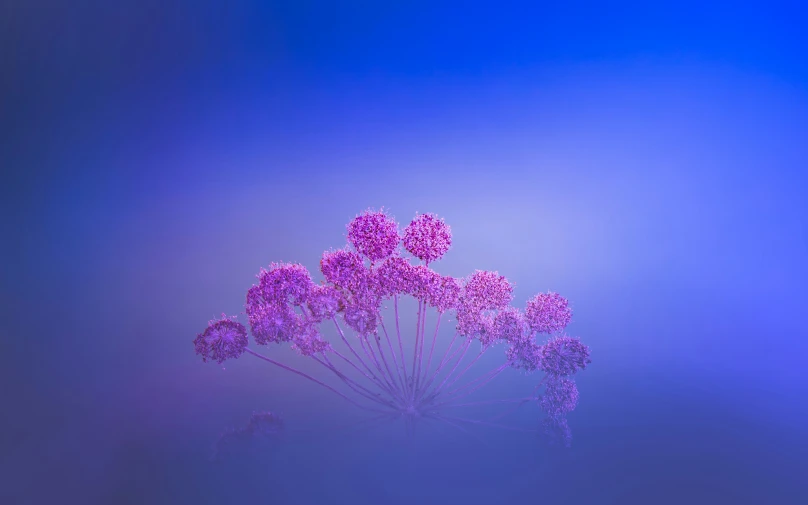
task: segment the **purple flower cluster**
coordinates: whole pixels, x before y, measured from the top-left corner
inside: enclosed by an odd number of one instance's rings
[[[367,298],[355,298],[345,305],[343,318],[346,324],[360,335],[365,336],[375,332],[378,322],[377,314],[378,310],[377,305]]]
[[[252,334],[258,344],[265,345],[269,343],[281,343],[291,341],[294,336],[299,333],[305,324],[305,319],[300,315],[296,313],[293,307],[289,306],[288,302],[275,300],[265,297],[259,285],[254,287],[247,292],[246,313],[249,321]]]
[[[426,299],[427,303],[438,310],[438,312],[443,313],[449,310],[456,308],[459,300],[462,289],[462,285],[459,280],[450,276],[440,276],[437,280],[434,288]]]
[[[347,227],[348,232],[347,236],[349,241],[360,254],[368,258],[371,262],[375,262],[391,255],[397,249],[400,239],[397,223],[382,210],[376,211],[368,209],[350,222]]]
[[[310,314],[314,322],[319,323],[325,320],[334,317],[340,309],[342,302],[341,293],[335,287],[326,285],[315,285],[311,289],[307,303]]]
[[[565,328],[572,318],[567,300],[556,293],[538,294],[528,301],[524,315],[515,310],[503,311],[497,317],[505,320],[497,326],[497,331],[510,345],[506,352],[506,357],[511,366],[529,372],[540,370],[546,373],[544,381],[545,393],[540,398],[540,406],[548,416],[543,423],[544,433],[568,446],[571,442],[571,435],[565,416],[576,407],[578,400],[578,391],[574,381],[570,376],[583,369],[591,362],[589,348],[581,343],[579,339],[567,336],[554,336],[542,345],[536,341],[537,334],[554,332]]]
[[[242,324],[227,317],[223,314],[221,319],[210,321],[205,331],[197,336],[194,341],[195,353],[202,356],[203,362],[210,360],[215,361],[220,364],[228,358],[238,358],[244,351],[248,344],[246,328]]]
[[[562,330],[569,324],[572,314],[567,300],[563,297],[556,293],[549,292],[536,295],[527,302],[525,311],[526,319],[532,331],[542,333],[551,333]]]
[[[303,355],[308,356],[328,349],[328,345],[320,336],[317,325],[329,311],[336,311],[337,300],[335,293],[323,286],[315,286],[307,270],[302,265],[289,263],[272,263],[268,270],[262,269],[258,276],[259,283],[248,290],[245,309],[255,341],[261,345],[291,342],[294,349]],[[305,312],[306,305],[310,308],[310,313]]]
[[[457,310],[458,332],[462,335],[470,337],[476,337],[486,346],[490,345],[500,338],[494,331],[494,320],[495,316],[492,311],[505,310],[512,299],[513,287],[505,277],[493,272],[477,270],[464,281],[458,302]]]
[[[359,254],[345,249],[324,252],[320,262],[320,269],[327,281],[337,288],[352,293],[356,293],[368,289],[371,280],[370,272],[366,267],[362,258]]]
[[[497,336],[499,340],[503,340],[513,346],[519,345],[525,341],[527,326],[523,316],[517,308],[509,307],[498,312],[493,321],[493,331]]]
[[[303,331],[293,336],[291,348],[303,356],[312,356],[326,351],[330,349],[330,345],[327,341],[323,340],[316,326],[309,324],[305,324]]]
[[[404,230],[403,242],[405,249],[419,259],[428,263],[439,259],[450,249],[452,241],[451,229],[444,221],[433,214],[428,213],[418,215]]]
[[[378,291],[381,296],[387,298],[396,295],[414,292],[415,279],[414,278],[414,267],[410,264],[408,260],[398,255],[388,257],[374,269]]]
[[[549,415],[555,417],[563,416],[574,410],[578,403],[579,395],[576,384],[573,380],[566,377],[550,376],[545,383],[545,392],[540,401],[540,405],[543,411]]]
[[[581,343],[579,339],[567,336],[554,337],[541,347],[540,367],[549,374],[557,376],[568,376],[586,368],[587,364],[591,363],[589,347]]]
[[[540,366],[540,360],[541,346],[533,340],[529,340],[524,342],[515,343],[508,347],[506,351],[506,356],[507,360],[513,368],[519,369],[529,373],[538,370]]]
[[[436,308],[440,313],[456,308],[461,291],[461,281],[450,276],[443,276],[424,265],[413,266],[407,259],[399,256],[391,256],[386,259],[377,267],[373,269],[373,275],[376,282],[377,294],[384,298],[396,295],[410,295],[419,300],[424,301],[430,306]]]
[[[302,305],[307,299],[313,283],[307,269],[300,264],[288,263],[272,263],[268,270],[262,269],[258,276],[261,296],[266,300],[279,303],[289,302],[297,306]]]
[[[578,402],[579,394],[575,382],[570,376],[583,369],[591,362],[589,348],[581,343],[578,339],[566,336],[559,336],[551,339],[543,345],[531,349],[530,359],[534,360],[535,366],[546,372],[545,392],[540,398],[540,406],[547,415],[543,425],[546,434],[555,440],[559,440],[566,446],[571,445],[571,433],[565,416],[576,408]]]
[[[529,372],[544,371],[544,395],[532,397],[546,414],[545,429],[569,441],[569,429],[565,416],[577,406],[578,390],[571,376],[591,363],[589,349],[576,338],[554,335],[542,345],[536,340],[539,334],[553,334],[567,327],[572,318],[568,300],[554,292],[541,293],[528,300],[524,312],[512,306],[514,286],[498,272],[477,270],[463,279],[442,275],[429,267],[451,248],[452,238],[449,226],[433,214],[419,214],[400,234],[395,220],[383,211],[368,209],[347,224],[347,247],[323,252],[319,266],[324,280],[316,285],[305,266],[295,263],[272,263],[257,274],[258,282],[247,291],[245,310],[253,340],[259,345],[288,343],[302,356],[311,357],[359,397],[376,405],[369,410],[395,413],[409,419],[434,416],[436,412],[485,385],[508,366]],[[210,322],[207,329],[193,340],[196,351],[206,361],[222,362],[247,352],[247,328],[230,317]],[[432,371],[433,354],[441,320],[440,316],[430,346],[426,340],[425,323],[429,307],[441,315],[452,311],[456,318],[456,335]],[[451,388],[481,355],[498,343],[506,344],[506,362],[498,369],[464,386]],[[406,360],[398,316],[398,298],[406,294],[420,302],[412,358]],[[250,350],[251,354],[315,382],[363,409],[367,407],[312,376]],[[340,338],[350,352],[340,353],[319,333],[322,323],[335,324]],[[393,298],[397,324],[383,326],[387,345],[384,349],[378,329],[383,321],[382,302]],[[335,366],[344,362],[371,382],[372,390],[354,381]],[[465,367],[459,367],[473,338],[482,344],[480,355]],[[262,422],[273,427],[276,417],[255,417],[240,434],[249,433]],[[394,329],[399,344],[394,347],[387,329]],[[442,382],[437,377],[443,369],[450,370]]]

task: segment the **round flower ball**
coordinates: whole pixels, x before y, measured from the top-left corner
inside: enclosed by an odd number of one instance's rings
[[[372,262],[381,260],[391,255],[398,246],[400,239],[397,222],[382,210],[378,211],[369,209],[353,219],[347,226],[348,233],[347,237],[349,241],[359,253],[366,257]]]
[[[210,321],[205,331],[197,336],[194,342],[196,353],[202,356],[204,362],[212,360],[220,364],[228,358],[238,358],[244,351],[248,344],[247,331],[244,325],[224,316],[218,320]]]
[[[589,347],[583,344],[579,339],[567,336],[561,336],[551,339],[541,347],[541,368],[547,373],[558,376],[564,376],[571,375],[580,370],[585,369],[588,364],[591,363]]]
[[[404,229],[403,242],[405,249],[419,259],[428,263],[440,259],[450,248],[452,240],[451,229],[444,221],[432,213],[416,215],[414,220]]]
[[[572,312],[568,300],[557,293],[551,292],[538,294],[528,301],[525,310],[525,317],[530,327],[531,331],[542,333],[552,333],[564,329],[571,322]]]

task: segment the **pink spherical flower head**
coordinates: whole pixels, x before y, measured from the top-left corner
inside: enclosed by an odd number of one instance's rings
[[[507,279],[495,272],[476,270],[472,275],[465,280],[461,294],[460,305],[465,309],[481,311],[486,310],[505,309],[512,300],[513,287]]]
[[[516,343],[508,348],[506,354],[507,359],[513,368],[525,370],[527,372],[533,372],[539,369],[541,365],[541,352],[543,348],[531,338],[524,341]]]
[[[494,319],[493,332],[498,335],[498,339],[503,340],[511,344],[519,344],[525,342],[527,335],[527,325],[523,316],[517,308],[509,307],[498,312]]]
[[[552,333],[564,329],[569,323],[571,319],[572,313],[567,299],[556,293],[550,292],[538,294],[527,302],[525,313],[527,321],[532,331],[542,333]]]
[[[451,229],[444,221],[432,213],[416,215],[414,220],[404,229],[403,242],[405,249],[419,259],[428,263],[439,259],[450,249],[452,240]]]
[[[462,285],[460,281],[450,276],[443,276],[424,265],[418,265],[411,270],[412,283],[410,293],[417,299],[426,302],[429,306],[434,307],[441,313],[456,308],[459,300],[462,289]]]
[[[323,252],[320,264],[320,268],[327,281],[331,283],[338,288],[346,290],[350,292],[355,293],[367,288],[368,283],[370,279],[370,271],[366,268],[360,255],[355,252],[344,249]]]
[[[546,372],[553,375],[562,376],[571,375],[585,368],[591,361],[589,347],[581,343],[579,339],[567,336],[554,337],[542,346],[541,355],[541,368]]]
[[[460,335],[471,337],[477,336],[484,331],[488,317],[480,311],[472,311],[464,310],[462,306],[457,308],[456,315],[457,322],[456,329]]]
[[[256,342],[261,345],[276,343],[288,342],[296,335],[304,321],[303,316],[295,313],[294,309],[287,303],[272,300],[268,301],[261,295],[262,291],[259,286],[254,286],[247,292],[246,312],[250,325],[251,331]]]
[[[271,263],[268,271],[262,269],[258,276],[262,295],[265,301],[269,302],[286,303],[290,302],[295,305],[300,305],[304,303],[311,289],[314,285],[306,268],[300,264],[290,263]]]
[[[374,297],[368,296],[364,297],[356,296],[347,301],[344,312],[343,317],[347,325],[360,335],[365,336],[372,334],[376,329],[378,325],[379,299]]]
[[[427,300],[430,306],[435,307],[439,313],[444,313],[455,308],[456,310],[462,288],[461,282],[457,279],[450,276],[440,276],[437,280],[436,285]]]
[[[197,336],[194,341],[196,353],[202,356],[203,362],[206,362],[210,359],[220,364],[228,358],[238,358],[244,351],[248,343],[246,327],[222,314],[222,319],[210,321],[205,331]]]
[[[438,273],[423,265],[417,265],[411,271],[411,279],[412,283],[410,293],[415,298],[421,301],[425,301],[435,296],[439,287],[441,277]]]
[[[311,356],[328,350],[330,346],[328,342],[322,339],[315,325],[307,325],[306,328],[293,338],[292,349],[296,351],[303,356]]]
[[[458,331],[463,335],[485,337],[486,342],[491,342],[496,339],[496,335],[492,335],[493,325],[493,316],[487,311],[501,310],[506,308],[512,299],[513,287],[504,276],[500,276],[497,272],[477,271],[469,277],[464,282],[457,305],[457,311]]]
[[[332,317],[340,310],[340,306],[342,299],[340,292],[332,286],[326,285],[315,285],[310,292],[307,302],[312,318],[316,322],[321,322]]]
[[[415,268],[405,258],[395,255],[387,258],[372,271],[379,291],[379,295],[385,297],[413,292],[414,288]]]
[[[489,314],[484,314],[478,319],[476,331],[477,338],[485,349],[486,348],[500,341],[500,336],[494,329],[494,317]]]
[[[391,255],[398,246],[400,239],[397,224],[394,219],[386,215],[383,209],[379,211],[369,209],[353,219],[347,226],[348,233],[347,238],[357,251],[373,262],[381,260]]]

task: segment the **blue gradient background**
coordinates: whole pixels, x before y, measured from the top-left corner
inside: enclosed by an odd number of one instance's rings
[[[806,285],[808,278],[808,43],[799,9],[774,2],[613,4],[377,2],[5,2],[0,13],[2,212],[0,299],[3,412],[0,418],[0,503],[151,504],[207,503],[358,504],[491,504],[525,502],[561,504],[808,504]],[[317,387],[247,357],[220,368],[197,360],[190,342],[212,316],[237,313],[258,269],[272,261],[300,261],[315,273],[322,250],[343,245],[346,222],[368,206],[385,206],[404,224],[418,211],[443,215],[454,231],[454,248],[436,267],[445,274],[464,275],[476,268],[497,270],[516,283],[515,304],[550,288],[571,298],[576,314],[570,330],[591,346],[594,363],[580,376],[581,406],[569,417],[576,438],[571,452],[548,451],[529,434],[481,432],[488,445],[454,432],[425,429],[413,444],[396,425],[361,433],[328,432],[351,411]],[[312,437],[291,435],[270,454],[248,455],[215,466],[206,461],[210,445],[224,427],[243,424],[252,410],[282,411],[290,427],[314,429]],[[536,379],[513,373],[491,385],[486,395],[522,396]],[[532,427],[538,412],[525,408],[512,422]],[[289,351],[271,350],[304,367]]]

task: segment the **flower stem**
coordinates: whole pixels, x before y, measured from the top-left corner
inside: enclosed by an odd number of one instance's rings
[[[368,407],[360,404],[332,387],[313,377],[307,374],[262,355],[246,347],[244,351],[250,354],[286,370],[306,378],[314,382],[331,391],[360,409],[376,412],[387,413],[387,411]]]

